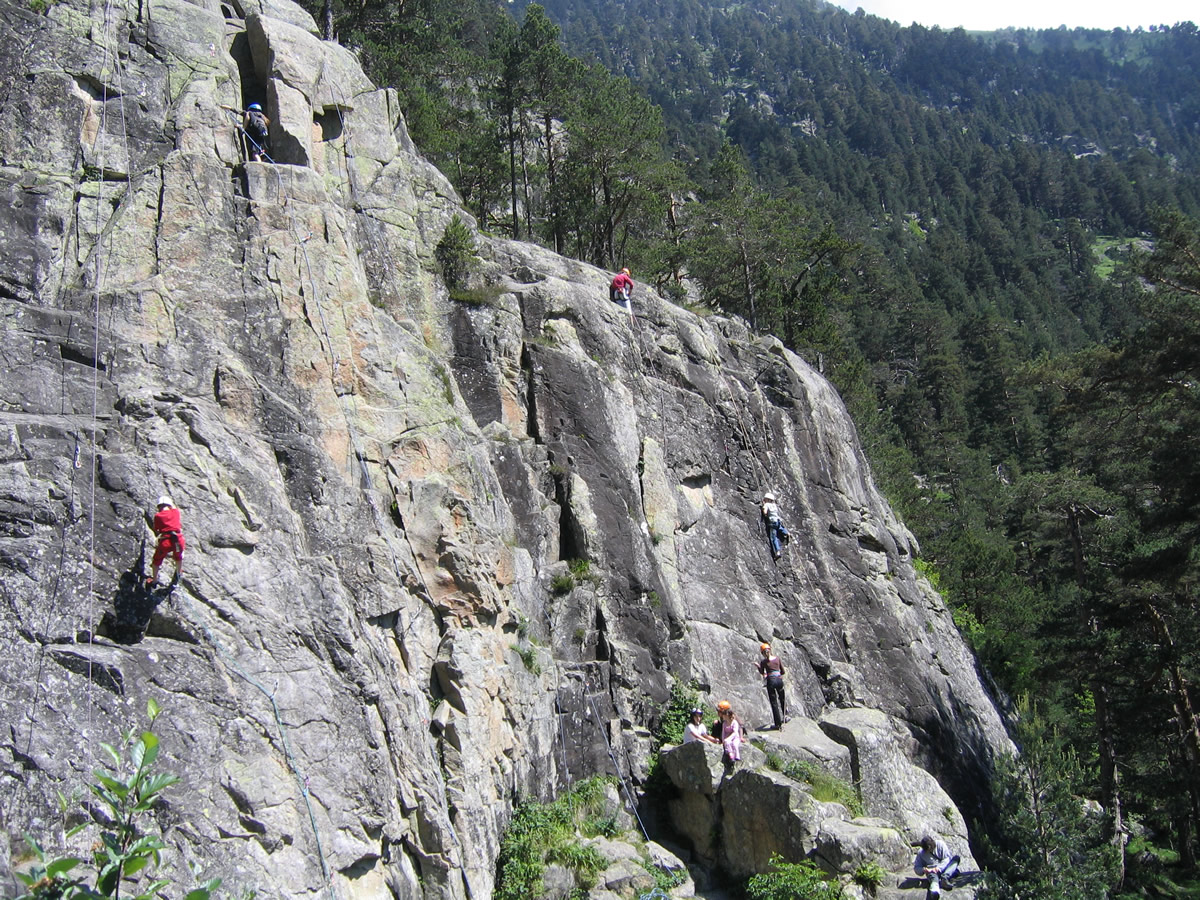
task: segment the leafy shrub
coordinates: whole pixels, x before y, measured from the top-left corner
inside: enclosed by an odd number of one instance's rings
[[[814,798],[823,802],[836,802],[844,805],[853,817],[865,816],[865,809],[858,791],[855,787],[812,762],[801,760],[794,760],[784,765],[782,771],[784,775],[794,780],[808,784]]]
[[[459,216],[455,215],[447,226],[435,249],[435,256],[441,268],[443,277],[452,294],[460,288],[464,288],[477,260],[474,236]]]
[[[697,691],[689,684],[676,680],[672,685],[667,707],[661,718],[655,736],[656,745],[660,747],[665,744],[677,744],[683,742],[684,730],[690,719],[691,710],[700,706],[700,700]]]
[[[536,649],[529,647],[518,647],[513,648],[520,658],[528,671],[535,675],[540,675],[542,671],[540,664],[537,659]]]
[[[603,857],[594,849],[580,846],[575,835],[576,826],[603,814],[605,778],[597,777],[583,782],[551,803],[526,802],[519,805],[502,839],[497,865],[498,876],[494,900],[523,900],[540,896],[544,890],[542,879],[547,861],[573,868],[580,883],[589,884],[604,865]]]
[[[586,820],[581,826],[581,832],[587,837],[601,836],[611,839],[620,834],[621,830],[615,817],[611,816],[602,816]]]
[[[887,876],[887,871],[880,865],[872,860],[859,865],[852,874],[853,881],[872,893],[884,882]]]
[[[685,882],[688,877],[687,869],[669,869],[646,861],[643,865],[655,880],[656,890],[669,897],[669,891]]]
[[[121,897],[123,888],[128,892],[130,879],[159,865],[166,845],[158,835],[144,831],[140,821],[156,806],[164,790],[179,780],[175,774],[152,772],[160,747],[160,740],[150,729],[136,736],[131,732],[123,733],[120,748],[102,742],[101,746],[112,763],[112,770],[98,768],[92,771],[96,781],[89,787],[106,811],[98,839],[93,843],[91,864],[94,871],[94,884],[89,888],[87,876],[72,874],[86,862],[76,857],[52,857],[30,834],[24,836],[37,860],[28,873],[16,872],[17,876],[29,890],[17,900],[92,900]],[[187,893],[183,900],[208,900],[222,882],[218,877]],[[138,886],[137,900],[156,896],[171,883],[166,879],[157,879]],[[151,728],[162,710],[152,698],[146,706]],[[90,825],[88,821],[69,829],[65,837],[70,840]]]
[[[824,873],[812,862],[805,860],[798,863],[788,863],[780,855],[773,855],[770,862],[772,871],[752,876],[747,882],[746,893],[749,900],[840,900],[843,892],[839,883],[826,880]]]

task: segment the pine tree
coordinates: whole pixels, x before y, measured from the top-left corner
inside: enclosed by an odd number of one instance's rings
[[[1098,900],[1105,897],[1112,881],[1112,851],[1101,835],[1101,818],[1089,809],[1082,792],[1084,776],[1075,752],[1040,716],[1029,701],[1021,703],[1015,737],[1019,753],[1000,759],[993,783],[994,800],[1000,813],[1000,837],[989,844],[991,854],[989,879],[983,896],[1005,900],[1030,897],[1039,900]]]

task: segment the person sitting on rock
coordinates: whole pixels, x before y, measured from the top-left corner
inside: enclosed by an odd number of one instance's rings
[[[953,887],[951,880],[957,872],[960,859],[958,855],[952,855],[944,842],[926,834],[919,843],[920,849],[914,861],[914,873],[928,879],[928,892],[930,897],[939,897],[942,885]]]
[[[783,678],[784,667],[781,659],[772,653],[770,645],[763,642],[760,646],[761,659],[756,663],[766,689],[776,731],[781,730],[783,722],[787,721]]]
[[[689,721],[684,730],[684,744],[697,741],[721,745],[721,741],[709,734],[702,721],[703,711],[696,707],[691,712]]]
[[[740,761],[740,746],[745,733],[742,723],[735,715],[729,701],[721,701],[718,705],[718,715],[722,725],[721,743],[724,749],[724,760],[727,765],[732,765]]]
[[[630,299],[634,284],[628,268],[623,268],[612,280],[610,287],[610,299],[626,309],[630,309]]]
[[[175,574],[172,580],[172,585],[181,577],[185,540],[182,530],[180,511],[175,507],[170,496],[160,496],[157,502],[157,511],[153,518],[152,527],[157,539],[157,544],[152,560],[152,573],[146,580],[146,587],[151,588],[157,584],[160,566],[168,553],[172,555],[175,565]]]
[[[250,144],[246,151],[250,161],[261,161],[266,154],[269,131],[270,121],[263,111],[261,105],[255,102],[250,104],[244,114],[243,123],[243,131],[249,139]]]
[[[761,508],[761,515],[767,535],[773,559],[778,560],[782,552],[782,542],[787,542],[790,538],[789,532],[782,522],[774,493],[768,492],[763,497]]]

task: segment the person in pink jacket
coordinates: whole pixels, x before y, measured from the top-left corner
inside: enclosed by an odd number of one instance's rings
[[[157,584],[160,566],[168,554],[171,554],[175,564],[175,573],[173,582],[178,580],[181,574],[185,539],[182,532],[181,515],[169,497],[164,495],[157,500],[157,511],[151,524],[157,540],[156,548],[152,560],[152,573],[146,580],[146,587],[152,587]]]
[[[742,725],[733,712],[729,701],[721,701],[718,705],[718,715],[722,726],[721,737],[725,759],[730,764],[740,761],[740,745],[745,733]]]

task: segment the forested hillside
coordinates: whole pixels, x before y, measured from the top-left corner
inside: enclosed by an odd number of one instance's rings
[[[623,266],[682,302],[737,313],[780,336],[838,383],[870,448],[877,475],[923,544],[925,562],[1000,688],[1031,703],[1022,718],[1025,765],[999,782],[1010,815],[992,863],[1012,888],[1040,897],[1071,895],[1070,874],[1023,866],[1018,848],[1050,854],[1048,830],[1022,816],[1037,783],[1068,788],[1057,809],[1070,826],[1051,829],[1074,860],[1092,859],[1105,892],[1194,875],[1200,820],[1200,730],[1192,701],[1200,639],[1196,624],[1197,370],[1200,365],[1200,252],[1194,218],[1200,211],[1200,34],[1191,22],[1135,31],[1010,31],[979,35],[895,24],[811,0],[725,4],[703,0],[554,0],[538,5],[412,0],[398,6],[368,1],[321,8],[331,34],[360,49],[374,78],[398,88],[415,140],[455,183],[482,226],[609,267]],[[1101,801],[1105,813],[1096,830],[1077,814],[1079,793]]]

